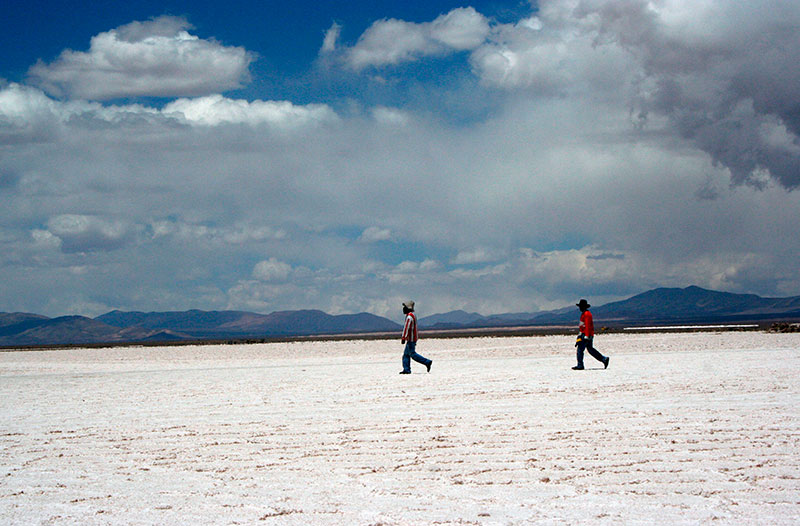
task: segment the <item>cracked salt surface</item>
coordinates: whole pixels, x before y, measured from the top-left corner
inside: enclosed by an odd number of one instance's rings
[[[800,519],[800,380],[800,334],[726,332],[599,335],[594,344],[612,359],[608,371],[587,356],[587,370],[575,372],[573,338],[561,336],[420,340],[419,352],[435,361],[430,375],[416,363],[413,375],[399,376],[402,347],[398,341],[301,342],[257,345],[65,350],[0,353],[0,523],[10,525],[56,524],[60,525],[309,524],[343,525],[508,524],[797,524]]]

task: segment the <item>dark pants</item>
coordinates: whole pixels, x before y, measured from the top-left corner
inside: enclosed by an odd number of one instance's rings
[[[415,348],[417,342],[407,341],[404,351],[402,362],[404,372],[410,372],[410,362],[412,359],[417,362],[427,366],[432,362],[428,359],[416,353]]]
[[[579,367],[583,367],[583,361],[584,349],[586,349],[590,355],[599,361],[603,363],[605,362],[605,357],[598,351],[592,346],[593,338],[584,337],[581,342],[578,343],[577,348],[577,364]]]

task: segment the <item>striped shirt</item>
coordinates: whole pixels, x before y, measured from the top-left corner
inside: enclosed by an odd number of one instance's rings
[[[418,338],[417,324],[415,316],[413,312],[409,312],[406,318],[404,327],[403,332],[402,339],[406,341],[416,342]]]

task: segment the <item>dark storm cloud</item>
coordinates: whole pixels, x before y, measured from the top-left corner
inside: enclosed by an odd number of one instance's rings
[[[648,1],[582,1],[574,13],[579,19],[591,21],[597,33],[599,45],[617,43],[641,61],[645,78],[641,83],[638,102],[643,118],[650,110],[667,116],[677,132],[711,156],[714,162],[729,168],[733,183],[763,187],[770,178],[787,189],[796,189],[800,184],[800,71],[800,4],[792,2],[700,3],[696,6],[691,3],[671,2],[655,7]]]
[[[541,0],[535,17],[510,25],[496,25],[485,44],[474,51],[471,58],[474,70],[486,84],[512,90],[523,90],[535,98],[583,95],[608,100],[625,97],[633,123],[641,129],[665,127],[672,133],[706,153],[715,165],[728,169],[733,183],[763,188],[772,181],[789,190],[800,186],[800,49],[800,3],[769,0],[749,2],[610,0]]]

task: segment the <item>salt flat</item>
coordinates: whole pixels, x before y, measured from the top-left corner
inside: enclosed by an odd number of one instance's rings
[[[117,525],[254,524],[399,525],[454,524],[797,524],[800,520],[800,334],[723,332],[600,335],[595,346],[612,357],[608,371],[587,355],[587,371],[574,372],[573,338],[561,336],[421,340],[417,351],[435,361],[431,373],[414,363],[414,375],[399,375],[402,347],[399,341],[308,342],[255,345],[0,352],[0,524]]]

